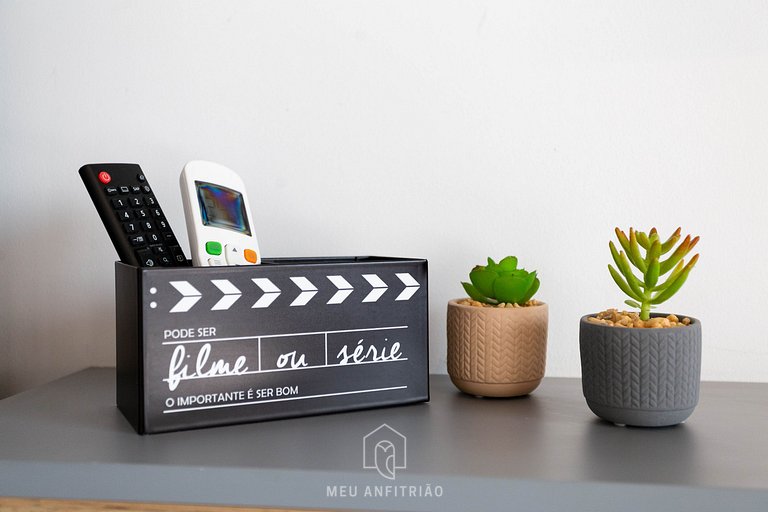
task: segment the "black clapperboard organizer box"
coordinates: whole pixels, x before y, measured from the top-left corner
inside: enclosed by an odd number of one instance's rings
[[[427,260],[381,257],[265,259],[260,266],[141,268],[116,262],[117,406],[139,433],[145,434],[427,401],[429,397],[428,378],[428,319]]]

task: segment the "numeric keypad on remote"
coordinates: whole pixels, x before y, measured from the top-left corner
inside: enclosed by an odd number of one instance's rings
[[[144,267],[169,266],[187,266],[188,262],[172,231],[162,210],[140,167],[134,164],[93,164],[84,166],[80,170],[80,174],[123,262]]]

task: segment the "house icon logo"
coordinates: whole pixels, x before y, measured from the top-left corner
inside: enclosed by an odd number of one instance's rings
[[[396,475],[396,469],[406,469],[406,437],[385,423],[364,436],[363,441],[364,468],[377,470],[381,476],[390,480],[394,480]]]

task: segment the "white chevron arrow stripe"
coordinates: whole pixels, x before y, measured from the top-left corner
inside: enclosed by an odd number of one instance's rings
[[[376,302],[387,290],[387,285],[378,275],[374,274],[365,274],[361,276],[373,287],[373,290],[364,298],[362,302]]]
[[[170,311],[170,313],[185,312],[189,311],[201,298],[201,293],[188,282],[186,281],[172,281],[168,283],[175,288],[183,297],[180,301],[176,303]]]
[[[252,280],[264,293],[260,299],[251,308],[268,308],[280,294],[281,290],[274,285],[268,278],[253,278]]]
[[[302,277],[292,277],[290,278],[300,289],[302,291],[290,305],[291,306],[305,306],[317,292],[317,288],[305,277],[301,276]]]
[[[328,304],[342,304],[353,291],[352,285],[340,275],[327,276],[327,278],[339,289],[327,303]]]
[[[397,273],[396,275],[398,278],[406,287],[398,296],[395,300],[398,301],[406,301],[410,299],[416,292],[420,287],[419,283],[415,280],[411,274],[407,273]]]
[[[242,292],[229,281],[225,279],[211,281],[224,295],[210,310],[228,310],[241,296]]]

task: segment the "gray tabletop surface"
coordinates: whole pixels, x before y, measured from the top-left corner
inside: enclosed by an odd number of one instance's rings
[[[145,436],[137,435],[115,407],[114,368],[92,368],[0,401],[0,495],[62,498],[381,510],[606,510],[768,510],[768,384],[703,382],[699,407],[684,425],[660,429],[622,428],[598,420],[586,407],[578,379],[547,378],[531,396],[514,399],[480,399],[459,393],[445,376],[432,375],[430,403]],[[364,469],[364,437],[385,423],[405,437],[405,468],[397,469],[394,481],[384,478],[374,469]]]

